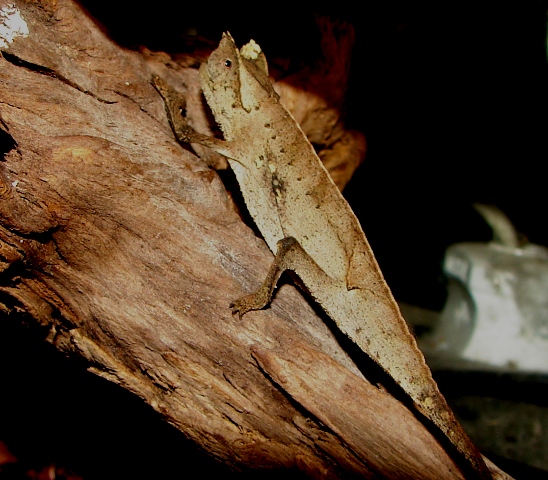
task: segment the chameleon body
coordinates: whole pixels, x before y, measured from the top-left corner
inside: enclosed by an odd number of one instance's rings
[[[342,331],[391,376],[413,401],[417,408],[441,430],[477,473],[479,478],[487,479],[491,476],[480,454],[465,433],[441,394],[422,355],[385,281],[357,218],[329,175],[299,126],[288,111],[281,105],[268,77],[266,58],[253,40],[239,51],[230,35],[224,34],[219,46],[200,68],[203,93],[224,135],[224,141],[198,134],[175,118],[178,108],[166,92],[168,87],[157,77],[152,81],[166,101],[166,108],[178,137],[184,141],[204,144],[226,156],[235,174],[248,209],[263,237],[276,257],[265,281],[259,291],[233,302],[234,313],[244,314],[250,310],[262,308],[268,304],[279,276],[286,268],[298,275],[312,296]]]

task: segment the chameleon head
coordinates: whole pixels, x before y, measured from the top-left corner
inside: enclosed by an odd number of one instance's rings
[[[233,39],[229,33],[224,33],[218,48],[212,52],[207,62],[200,67],[200,71],[203,92],[216,120],[220,125],[226,137],[231,137],[230,127],[243,122],[236,121],[237,115],[245,115],[260,109],[262,104],[270,97],[278,98],[269,79],[266,59],[260,47],[252,40],[239,51]]]
[[[202,89],[208,103],[212,110],[216,120],[223,126],[222,118],[229,119],[231,114],[230,109],[237,109],[242,107],[240,91],[240,77],[239,73],[241,60],[239,52],[232,37],[229,33],[224,33],[221,41],[217,49],[212,52],[208,60],[200,68],[200,73],[202,81]]]

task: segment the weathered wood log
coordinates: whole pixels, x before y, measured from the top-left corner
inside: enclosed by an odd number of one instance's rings
[[[231,316],[228,303],[259,285],[273,256],[234,211],[220,178],[201,160],[176,143],[168,125],[162,101],[149,82],[152,68],[167,73],[165,65],[141,54],[119,48],[73,1],[37,2],[1,1],[0,6],[0,132],[4,158],[0,166],[0,306],[3,321],[31,320],[49,328],[47,340],[62,351],[84,358],[93,372],[138,395],[199,446],[224,463],[238,469],[295,468],[314,478],[334,478],[354,475],[369,478],[463,479],[456,461],[407,407],[390,395],[367,381],[325,323],[292,285],[282,286],[270,309],[249,313],[242,322]],[[172,68],[170,75],[191,95],[196,86],[196,70]],[[497,478],[508,478],[494,467]]]

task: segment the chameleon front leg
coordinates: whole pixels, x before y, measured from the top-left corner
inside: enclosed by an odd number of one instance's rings
[[[164,101],[165,108],[169,123],[178,141],[186,143],[197,143],[215,149],[225,146],[223,141],[197,132],[189,125],[183,115],[186,107],[186,100],[184,96],[173,89],[158,75],[152,75],[151,79],[151,83],[158,92]]]
[[[330,278],[303,248],[297,240],[293,237],[286,237],[277,242],[277,251],[273,262],[262,285],[253,293],[240,298],[230,304],[233,314],[237,314],[241,319],[244,314],[252,310],[258,310],[264,308],[271,300],[273,292],[280,277],[285,270],[290,270],[301,276],[302,272],[306,272],[308,278],[302,279],[306,284],[312,276],[316,281],[327,282],[331,280]]]

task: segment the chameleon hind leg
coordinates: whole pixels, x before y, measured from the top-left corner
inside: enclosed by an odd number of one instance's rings
[[[258,310],[264,308],[271,300],[273,292],[280,277],[285,270],[289,270],[300,273],[304,271],[317,280],[329,281],[329,277],[304,249],[296,239],[292,237],[286,237],[277,242],[277,251],[273,262],[270,267],[266,277],[261,286],[254,292],[238,299],[231,303],[232,313],[238,315],[240,319],[246,313],[252,310]],[[301,279],[306,283],[307,279]]]

